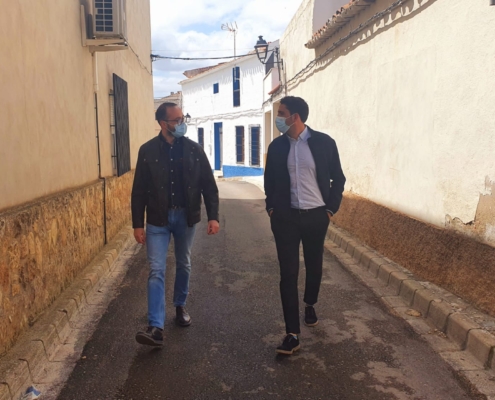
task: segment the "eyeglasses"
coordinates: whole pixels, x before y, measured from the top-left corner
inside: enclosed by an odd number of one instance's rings
[[[174,123],[177,125],[180,125],[185,122],[185,123],[189,123],[190,121],[190,116],[186,115],[185,117],[179,118],[172,120],[164,120],[162,121]]]

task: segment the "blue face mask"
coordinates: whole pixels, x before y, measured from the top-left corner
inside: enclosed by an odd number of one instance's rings
[[[284,134],[289,130],[292,125],[287,125],[286,122],[285,122],[288,117],[286,118],[278,116],[275,121],[276,126],[279,131]]]
[[[187,126],[185,122],[182,122],[184,123],[175,126],[175,130],[171,132],[174,137],[179,138],[183,137],[186,134],[187,130]]]

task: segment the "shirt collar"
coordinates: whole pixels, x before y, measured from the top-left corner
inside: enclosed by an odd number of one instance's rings
[[[307,125],[299,137],[300,139],[301,140],[305,142],[311,137],[311,135],[309,131]]]
[[[302,133],[299,136],[297,140],[293,139],[288,135],[286,134],[289,141],[298,141],[300,140],[304,142],[308,142],[307,141],[311,136],[311,135],[307,126],[306,126]]]

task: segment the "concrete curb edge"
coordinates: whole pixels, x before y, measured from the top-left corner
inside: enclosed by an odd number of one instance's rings
[[[126,227],[119,232],[77,276],[71,285],[61,293],[52,305],[39,316],[33,326],[20,335],[15,344],[0,360],[0,400],[18,400],[29,386],[36,385],[36,377],[42,370],[45,362],[54,362],[53,356],[58,347],[63,344],[64,333],[69,330],[72,323],[87,304],[87,298],[91,292],[95,290],[103,277],[111,271],[118,257],[133,238],[133,230]]]
[[[423,282],[416,278],[414,274],[361,243],[351,235],[342,229],[331,225],[326,237],[333,242],[333,246],[326,243],[325,247],[351,272],[356,272],[356,267],[370,273],[385,288],[390,290],[390,295],[400,297],[407,306],[416,311],[431,324],[459,346],[461,350],[469,352],[485,369],[495,370],[495,319],[475,309],[453,294],[428,282]]]

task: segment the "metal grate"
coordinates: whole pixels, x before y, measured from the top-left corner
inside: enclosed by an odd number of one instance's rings
[[[94,2],[95,6],[95,28],[96,32],[113,32],[114,28],[114,17],[113,0],[98,0]]]
[[[240,105],[240,67],[234,67],[233,70],[233,106],[235,107],[239,107]]]
[[[113,175],[117,175],[117,144],[116,139],[115,116],[115,100],[114,95],[112,90],[109,97],[110,111],[110,126],[112,141],[112,163]]]
[[[204,128],[198,128],[198,142],[200,146],[204,148]]]
[[[121,176],[131,170],[130,159],[129,121],[128,102],[128,93],[127,82],[115,74],[113,74],[114,98],[115,130],[117,176]]]
[[[261,146],[260,137],[260,126],[254,126],[250,128],[250,162],[251,166],[260,166],[260,150]]]
[[[236,162],[239,164],[244,164],[244,126],[237,126],[235,127],[236,133]]]

